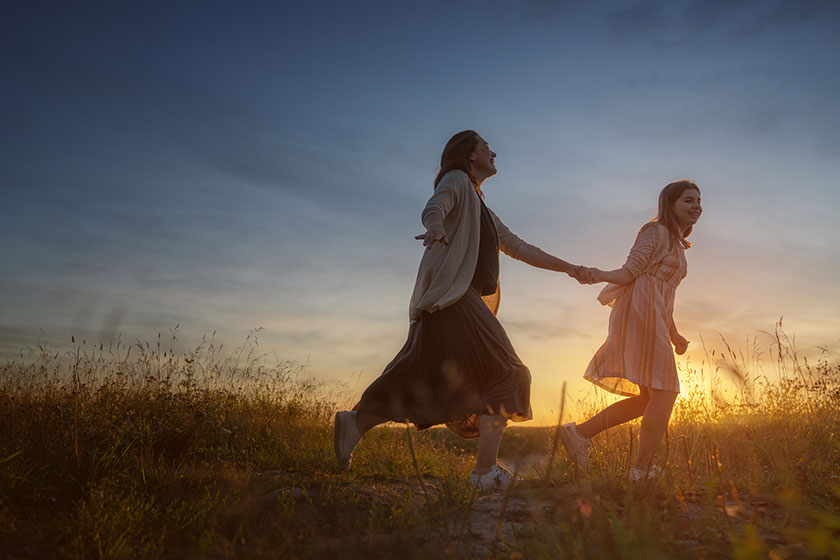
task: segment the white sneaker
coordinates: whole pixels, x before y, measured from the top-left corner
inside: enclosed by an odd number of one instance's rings
[[[362,437],[356,425],[356,411],[341,411],[335,414],[334,429],[334,449],[337,461],[340,467],[345,470],[349,469],[353,451],[355,447]]]
[[[506,488],[514,481],[514,475],[503,464],[495,463],[486,474],[480,475],[473,472],[470,476],[469,482],[473,486],[483,490],[501,490]]]
[[[577,430],[574,422],[563,424],[560,428],[559,436],[567,452],[569,459],[579,467],[582,471],[588,471],[588,456],[591,451],[593,446],[590,440],[580,435]]]
[[[629,474],[629,481],[634,482],[657,478],[660,474],[662,470],[658,465],[652,465],[646,473],[643,469],[641,469],[634,467],[631,468]]]

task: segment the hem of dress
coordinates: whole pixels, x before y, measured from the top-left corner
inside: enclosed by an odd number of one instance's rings
[[[369,410],[376,407],[367,407],[362,413],[375,415],[388,420],[386,421],[402,424],[413,424],[418,431],[424,430],[438,426],[446,427],[455,434],[464,439],[473,439],[478,437],[477,418],[482,415],[496,415],[504,417],[507,421],[518,422],[524,422],[533,420],[533,414],[531,410],[526,413],[506,411],[503,406],[500,411],[485,410],[460,417],[431,423],[413,420],[409,418],[396,419],[387,414],[381,414],[380,411]],[[351,409],[359,413],[361,401]]]
[[[480,432],[478,428],[478,416],[483,415],[496,415],[501,416],[508,421],[519,422],[525,422],[533,419],[533,415],[531,410],[526,414],[515,412],[509,413],[503,409],[496,414],[487,414],[493,412],[492,410],[474,414],[461,418],[443,423],[450,431],[463,439],[473,439],[480,436]],[[442,424],[433,424],[419,426],[415,424],[419,431],[425,429]]]
[[[613,394],[621,396],[632,397],[639,396],[641,392],[640,391],[633,393],[619,390],[604,383],[604,379],[621,379],[633,384],[637,389],[643,386],[636,381],[625,376],[617,375],[598,378],[585,376],[583,378],[597,386]],[[680,394],[680,389],[674,390],[669,387],[665,387],[650,385],[645,388],[674,392]]]

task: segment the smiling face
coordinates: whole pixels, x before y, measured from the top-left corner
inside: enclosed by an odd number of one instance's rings
[[[497,170],[495,166],[495,160],[496,154],[489,148],[489,144],[479,136],[474,151],[470,154],[469,158],[472,174],[479,183],[487,178],[496,174]]]
[[[692,226],[697,222],[702,212],[700,192],[696,189],[688,188],[681,194],[673,204],[673,212],[681,231],[683,231]]]

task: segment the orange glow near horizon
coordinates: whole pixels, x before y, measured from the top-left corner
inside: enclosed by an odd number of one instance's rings
[[[730,343],[726,337],[720,336],[717,345],[698,335],[694,348],[682,356],[675,356],[682,389],[676,407],[690,399],[711,407],[741,402],[749,398],[760,398],[764,387],[785,378],[807,374],[807,367],[813,368],[822,360],[831,360],[830,350],[818,344],[800,349],[794,336],[788,337],[780,328],[774,333],[769,331],[756,333],[746,341],[747,347]],[[534,419],[523,426],[549,426],[557,424],[563,383],[566,383],[566,398],[562,422],[581,421],[607,406],[624,398],[610,393],[583,379],[582,375],[592,354],[582,350],[561,360],[556,353],[548,353],[543,350],[529,356],[532,373],[532,389],[531,396]],[[551,377],[551,372],[556,372],[557,376]]]

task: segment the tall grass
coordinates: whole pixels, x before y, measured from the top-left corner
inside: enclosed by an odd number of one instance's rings
[[[706,358],[698,365],[684,364],[680,373],[683,394],[678,400],[658,459],[665,476],[638,486],[626,482],[640,421],[598,435],[589,477],[575,485],[576,473],[564,464],[554,474],[557,485],[549,518],[556,523],[538,522],[518,546],[525,557],[580,558],[672,558],[678,556],[708,558],[840,558],[840,367],[822,347],[813,364],[797,350],[795,340],[786,336],[779,322],[773,332],[759,333],[746,356],[721,338],[722,351],[704,345]],[[577,403],[579,416],[588,416],[606,404],[594,399]]]
[[[305,369],[287,361],[267,365],[254,333],[236,350],[227,354],[207,339],[192,350],[177,356],[172,349],[177,333],[165,341],[104,346],[73,341],[73,350],[62,355],[40,345],[34,353],[6,363],[0,373],[0,409],[4,410],[0,443],[0,533],[5,543],[23,547],[42,547],[80,557],[107,557],[162,554],[171,544],[196,546],[219,524],[233,523],[229,518],[254,472],[263,469],[293,472],[320,468],[332,457],[326,430],[333,407],[321,385],[305,377]]]
[[[476,454],[476,441],[461,440],[442,428],[418,432],[400,427],[376,428],[358,446],[350,474],[339,471],[332,456],[332,414],[345,395],[342,388],[311,379],[305,366],[266,357],[254,331],[241,346],[227,351],[208,338],[189,351],[177,351],[178,329],[152,342],[101,344],[72,340],[72,351],[60,353],[40,344],[0,368],[0,555],[37,558],[225,557],[353,557],[671,558],[679,555],[704,558],[764,558],[837,557],[840,532],[840,368],[825,351],[811,364],[779,326],[753,345],[747,358],[722,341],[723,352],[710,348],[702,364],[682,366],[683,392],[660,455],[664,477],[639,485],[628,484],[626,476],[639,427],[637,422],[599,435],[590,475],[577,472],[556,445],[553,428],[509,428],[500,451],[524,477],[503,499],[474,493],[465,480]],[[577,403],[582,415],[600,406],[597,401]]]

